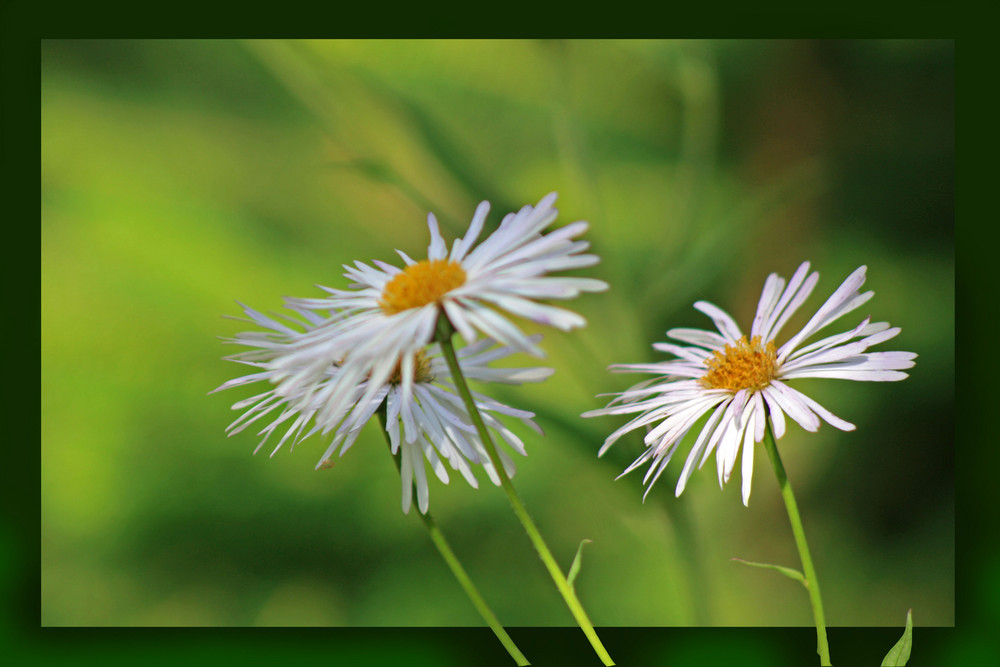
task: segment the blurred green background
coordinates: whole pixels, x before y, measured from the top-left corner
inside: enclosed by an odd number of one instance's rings
[[[612,290],[570,303],[590,321],[580,332],[543,331],[554,378],[539,386],[489,389],[509,404],[534,410],[547,436],[524,433],[530,456],[519,461],[515,483],[554,553],[567,568],[581,538],[591,538],[576,587],[596,626],[811,625],[807,595],[791,579],[731,562],[731,557],[799,566],[784,510],[765,454],[758,450],[751,507],[741,505],[738,471],[722,492],[709,462],[677,500],[672,490],[684,453],[642,504],[641,472],[613,480],[642,450],[639,437],[624,438],[601,460],[595,451],[622,419],[577,417],[641,377],[606,373],[607,364],[666,358],[650,349],[669,327],[711,325],[690,304],[704,298],[724,307],[748,328],[764,278],[811,260],[822,279],[806,310],[813,310],[857,265],[866,264],[874,300],[836,326],[843,330],[868,313],[904,330],[884,348],[918,352],[911,378],[901,383],[801,382],[798,386],[859,429],[845,434],[827,425],[812,435],[793,425],[779,444],[802,510],[831,626],[900,626],[912,606],[917,625],[954,625],[954,44],[949,41],[349,41],[267,42],[154,40],[42,42],[42,624],[49,626],[458,626],[482,624],[415,518],[400,513],[397,474],[374,425],[331,470],[312,470],[327,442],[314,437],[269,459],[250,431],[226,439],[231,403],[253,392],[206,393],[241,372],[219,340],[247,327],[219,316],[239,314],[236,298],[261,310],[278,309],[283,296],[318,296],[315,283],[344,288],[341,264],[427,250],[426,212],[435,211],[449,240],[463,233],[479,200],[492,201],[491,221],[556,189],[562,224],[584,218],[601,265],[584,273],[608,280]],[[431,510],[486,598],[509,626],[572,625],[570,617],[498,488],[432,485]]]

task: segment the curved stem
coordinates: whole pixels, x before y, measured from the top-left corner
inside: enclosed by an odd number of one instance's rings
[[[439,315],[436,339],[440,344],[454,383],[463,401],[490,459],[499,477],[503,489],[515,513],[575,619],[605,666],[616,665],[598,637],[594,628],[576,595],[575,590],[561,570],[526,510],[503,466],[493,442],[461,371],[452,341],[454,329],[443,312]]]
[[[417,511],[432,541],[470,600],[519,667],[530,665],[530,663],[513,642],[494,613],[487,604],[471,580],[434,520],[429,511],[425,514]],[[391,442],[385,427],[387,422],[384,404],[378,410],[380,425],[391,453]],[[400,451],[392,454],[397,471],[401,471]]]
[[[764,443],[775,472],[790,521],[796,545],[801,559],[806,588],[809,594],[817,631],[817,653],[819,654],[822,666],[831,666],[825,619],[819,586],[795,499],[781,460],[771,428],[769,420],[767,420]]]

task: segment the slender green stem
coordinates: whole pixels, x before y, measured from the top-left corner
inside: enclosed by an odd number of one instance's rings
[[[766,427],[764,443],[775,472],[787,510],[795,540],[802,564],[806,588],[809,594],[815,620],[817,635],[817,653],[819,654],[822,666],[831,666],[825,619],[818,580],[816,576],[801,520],[791,486],[784,469],[769,422]]]
[[[454,329],[443,312],[439,315],[436,339],[440,344],[453,380],[501,482],[502,487],[513,509],[575,619],[605,666],[616,665],[598,637],[570,582],[560,569],[552,554],[525,508],[504,469],[498,453],[461,371],[452,341]]]
[[[530,663],[513,642],[494,613],[487,604],[456,556],[428,510],[426,514],[417,512],[429,534],[431,539],[455,577],[477,610],[509,653],[519,667],[530,665]],[[391,452],[391,443],[386,427],[386,410],[384,405],[378,409],[379,419],[386,442]],[[401,452],[398,451],[392,455],[397,471],[401,471]]]

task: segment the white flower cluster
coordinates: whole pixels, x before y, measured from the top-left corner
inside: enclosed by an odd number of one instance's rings
[[[498,228],[476,247],[490,207],[481,202],[464,237],[455,241],[449,253],[433,214],[427,216],[431,239],[425,261],[415,261],[399,250],[404,269],[379,261],[344,266],[351,289],[322,288],[330,296],[316,299],[288,299],[285,306],[297,316],[286,323],[243,306],[250,322],[267,330],[238,334],[231,342],[252,348],[229,358],[259,370],[221,385],[218,390],[263,381],[271,387],[265,392],[236,403],[232,408],[245,411],[227,430],[234,434],[265,417],[264,442],[278,428],[286,429],[274,451],[290,439],[293,444],[317,432],[334,435],[317,468],[339,448],[341,455],[355,442],[362,428],[383,406],[393,453],[401,452],[402,510],[409,511],[415,485],[419,510],[426,513],[429,495],[425,462],[442,482],[449,482],[445,461],[474,487],[478,486],[471,466],[482,466],[495,485],[501,482],[461,401],[434,337],[439,316],[444,315],[468,344],[458,352],[460,368],[467,379],[514,384],[542,381],[554,372],[546,368],[490,368],[489,363],[518,351],[544,356],[538,344],[542,336],[527,336],[502,313],[506,312],[567,331],[586,323],[577,313],[536,301],[540,299],[570,299],[586,291],[606,290],[606,283],[588,278],[548,276],[549,272],[589,266],[599,261],[595,255],[583,254],[589,243],[572,240],[587,230],[586,222],[577,222],[547,234],[542,233],[556,218],[555,193],[504,217]],[[473,396],[488,428],[513,450],[524,455],[524,444],[495,415],[513,416],[539,431],[529,412],[509,407],[479,393]],[[514,474],[514,463],[502,449],[498,451],[507,475]]]

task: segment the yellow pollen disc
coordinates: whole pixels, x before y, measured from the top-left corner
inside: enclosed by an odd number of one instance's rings
[[[446,260],[425,260],[409,266],[390,280],[385,286],[378,303],[385,314],[390,315],[439,301],[446,293],[464,284],[466,280],[466,274],[460,263]]]
[[[767,386],[774,377],[777,365],[775,345],[769,341],[762,347],[759,336],[754,336],[748,344],[745,335],[733,345],[726,345],[722,352],[716,351],[713,357],[704,361],[709,370],[699,381],[704,388],[727,389],[735,392],[744,389],[758,390]]]
[[[423,350],[418,350],[414,356],[414,383],[426,382],[434,379],[430,372],[430,361]],[[400,360],[397,364],[387,380],[387,384],[400,384],[402,381],[402,361]]]

